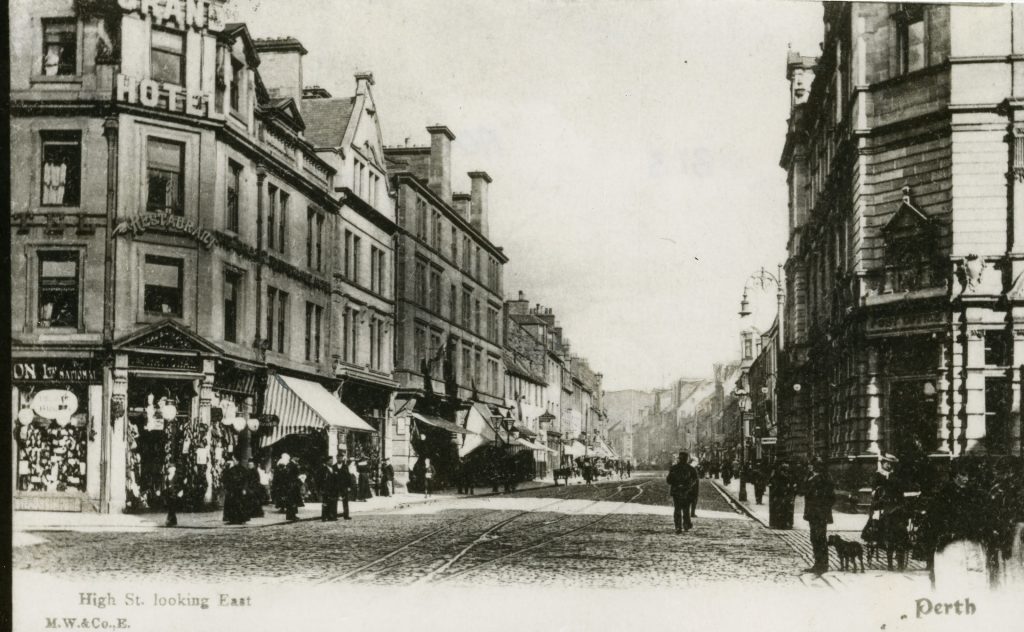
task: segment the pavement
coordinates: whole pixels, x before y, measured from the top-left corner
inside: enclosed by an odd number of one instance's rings
[[[158,512],[102,514],[98,513],[17,511],[13,514],[14,546],[24,546],[36,543],[37,539],[24,535],[30,532],[57,531],[86,532],[119,532],[148,531],[165,528],[166,513]],[[244,525],[230,525],[223,523],[221,509],[199,512],[179,512],[177,529],[241,529],[274,526],[288,523],[283,513],[269,506],[264,506],[265,516],[252,519]],[[350,515],[374,512],[383,512],[399,510],[409,507],[458,498],[472,498],[472,496],[458,495],[452,490],[445,489],[433,494],[429,497],[419,494],[400,492],[387,497],[376,496],[364,502],[350,501]],[[321,503],[311,501],[299,508],[298,521],[320,521]],[[553,482],[545,480],[535,480],[521,483],[517,486],[517,491],[523,491],[553,487]],[[486,497],[495,495],[487,488],[477,488],[476,497]]]
[[[794,500],[794,513],[793,528],[786,530],[769,528],[769,491],[765,491],[761,504],[757,504],[752,485],[747,484],[747,501],[739,501],[739,481],[734,479],[727,487],[721,480],[712,480],[716,488],[736,507],[758,522],[775,535],[790,544],[807,562],[809,567],[813,562],[813,554],[809,541],[809,523],[803,520],[804,500],[803,496],[797,496]],[[833,510],[833,522],[828,527],[828,534],[837,534],[847,540],[863,543],[860,534],[867,520],[866,514],[845,513]],[[902,575],[915,578],[927,572],[924,562],[916,560],[908,560],[907,569]],[[879,552],[878,559],[865,559],[865,568],[869,571],[887,571],[884,552]],[[830,548],[830,568],[839,568],[839,560],[835,551]]]

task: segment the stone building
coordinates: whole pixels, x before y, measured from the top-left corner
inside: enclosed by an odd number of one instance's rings
[[[537,338],[508,314],[510,302],[506,302],[504,335],[505,339],[504,359],[505,377],[504,393],[505,403],[515,419],[515,428],[519,431],[519,445],[532,451],[535,464],[535,477],[545,477],[550,469],[549,454],[559,452],[548,448],[547,426],[542,425],[541,417],[547,412],[545,394],[548,387],[545,376],[546,349],[543,340]]]
[[[432,139],[429,146],[385,147],[384,154],[396,201],[398,230],[395,251],[395,377],[399,384],[395,405],[397,416],[390,428],[395,470],[402,481],[429,456],[442,481],[449,480],[466,430],[455,423],[458,413],[477,403],[498,407],[504,405],[503,316],[502,271],[509,258],[490,240],[488,188],[493,179],[484,171],[469,172],[471,194],[452,193],[451,146],[455,136],[447,127],[439,125],[426,128]],[[507,424],[507,412],[493,411],[498,423]]]
[[[12,249],[11,270],[14,442],[11,463],[16,508],[117,511],[160,507],[156,490],[166,465],[176,461],[186,481],[186,503],[195,508],[217,499],[221,470],[227,455],[273,457],[286,449],[310,462],[335,450],[339,430],[369,432],[373,429],[337,399],[330,312],[336,260],[330,242],[344,205],[333,195],[339,173],[305,138],[300,91],[271,94],[261,72],[262,59],[274,84],[301,86],[301,45],[294,41],[254,42],[244,25],[221,23],[222,3],[93,3],[54,0],[11,5],[11,31],[17,38],[11,56]]]
[[[331,235],[332,256],[337,263],[332,279],[331,318],[331,358],[334,377],[339,380],[340,400],[381,433],[387,430],[386,420],[393,411],[393,396],[398,384],[392,377],[395,292],[394,283],[394,239],[398,228],[395,220],[394,197],[387,177],[380,122],[372,91],[375,82],[372,73],[357,73],[355,91],[351,97],[335,98],[320,87],[303,88],[301,104],[306,127],[305,136],[320,157],[336,171],[334,192],[341,203],[341,212]],[[380,449],[378,439],[388,446],[387,438],[374,434],[347,434],[346,446],[351,456],[378,456]]]
[[[789,178],[789,239],[780,407],[794,435],[790,452],[798,456],[822,455],[841,473],[840,483],[848,488],[858,487],[881,453],[892,453],[911,463],[936,463],[968,454],[1021,454],[1020,371],[1024,358],[1023,222],[1018,216],[1024,205],[1024,116],[1018,56],[1024,51],[1024,5],[940,5],[888,3],[825,3],[824,42],[819,59],[790,53],[786,65],[793,103],[781,163]]]

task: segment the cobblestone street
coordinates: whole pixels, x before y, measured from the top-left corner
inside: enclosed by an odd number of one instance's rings
[[[347,582],[374,585],[440,584],[445,585],[574,585],[590,587],[655,586],[679,587],[721,581],[799,583],[803,561],[786,543],[746,516],[736,512],[708,482],[703,482],[694,530],[680,536],[673,533],[669,492],[661,477],[647,475],[624,481],[606,481],[594,486],[574,485],[479,498],[444,498],[435,503],[360,515],[350,522],[328,523],[312,522],[256,528],[170,529],[138,533],[39,532],[42,543],[16,549],[14,568],[69,578],[91,577],[124,580],[173,576],[207,582],[274,581],[285,578],[314,583]],[[260,550],[260,568],[254,571],[249,557],[238,552]]]

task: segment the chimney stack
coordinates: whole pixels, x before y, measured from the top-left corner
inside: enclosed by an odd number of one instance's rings
[[[467,193],[453,193],[453,206],[459,215],[468,222],[470,219],[471,195]]]
[[[476,171],[467,173],[471,180],[471,209],[470,220],[471,224],[483,237],[488,238],[488,187],[492,180],[490,176],[486,172],[480,171]]]
[[[289,37],[258,39],[254,41],[254,46],[260,57],[259,75],[272,98],[293,98],[296,106],[301,111],[302,99],[304,95],[303,68],[302,58],[308,52],[297,39]]]
[[[364,94],[369,92],[369,86],[375,85],[374,77],[372,72],[357,72],[354,76],[356,83],[356,94]]]
[[[428,186],[448,204],[452,204],[451,175],[451,142],[456,138],[449,128],[443,125],[435,125],[426,128],[431,137],[431,144],[428,177]]]

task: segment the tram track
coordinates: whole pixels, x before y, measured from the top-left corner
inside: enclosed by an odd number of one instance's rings
[[[348,571],[327,578],[317,583],[323,585],[353,580],[356,576],[369,572],[377,573],[401,565],[397,564],[384,565],[384,563],[413,549],[418,545],[468,522],[487,518],[510,510],[502,508],[487,511],[482,514],[475,514],[461,518],[447,521],[443,525],[391,550],[385,554]],[[558,504],[578,500],[573,498],[559,498],[550,502],[525,510],[519,511],[514,515],[488,527],[473,539],[475,544],[481,538],[528,514],[542,512]],[[607,497],[589,501],[580,511],[598,502],[602,502],[618,493],[618,489]],[[560,522],[568,517],[553,522]],[[570,490],[575,488],[566,487]]]
[[[537,539],[517,549],[463,568],[451,573],[444,574],[449,570],[472,549],[486,541],[479,538],[470,545],[466,547],[440,567],[413,582],[413,584],[430,583],[442,583],[448,581],[497,562],[541,548],[557,540],[592,527],[618,512],[624,506],[636,501],[644,492],[643,487],[651,483],[654,479],[636,485],[618,486],[615,492],[608,497],[593,501],[587,506],[601,502],[606,502],[608,498],[616,495],[626,489],[637,489],[636,493],[628,499],[620,502],[615,508],[584,524],[565,531]],[[572,516],[567,516],[548,524],[562,521]],[[582,513],[578,511],[574,515]]]

